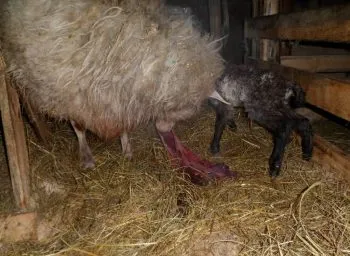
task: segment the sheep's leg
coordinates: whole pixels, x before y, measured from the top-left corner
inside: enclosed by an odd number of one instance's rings
[[[231,172],[227,165],[221,164],[214,164],[200,158],[181,143],[179,139],[175,136],[172,130],[174,124],[173,122],[159,121],[155,124],[160,137],[169,154],[172,158],[174,165],[179,165],[185,168],[186,173],[190,176],[192,182],[199,184],[204,184],[210,180],[213,180],[228,177],[236,177],[235,173]]]
[[[302,116],[298,115],[297,114],[296,121],[296,131],[301,137],[302,157],[303,159],[308,161],[311,159],[313,150],[313,134],[312,127],[309,121],[309,120]]]
[[[123,132],[120,138],[122,147],[122,151],[126,158],[127,157],[130,161],[132,158],[132,154],[133,156],[132,152],[131,145],[129,141],[127,132]]]
[[[236,127],[236,125],[233,119],[234,118],[229,118],[228,111],[228,110],[225,104],[215,99],[211,98],[209,98],[208,102],[214,109],[216,113],[216,116],[214,133],[210,146],[210,151],[212,154],[216,154],[220,152],[220,143],[223,132],[227,124],[231,127]]]
[[[95,166],[95,162],[89,146],[88,145],[86,138],[86,129],[74,121],[72,120],[70,121],[78,139],[79,147],[79,153],[83,168],[86,169],[94,168]]]

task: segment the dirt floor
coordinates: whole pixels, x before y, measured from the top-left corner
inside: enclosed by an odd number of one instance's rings
[[[80,169],[77,151],[77,141],[71,128],[67,123],[50,124],[53,134],[50,149],[44,148],[34,135],[30,127],[26,125],[30,157],[32,187],[39,217],[39,242],[10,243],[0,242],[0,255],[163,255],[213,255],[217,256],[238,255],[350,255],[350,188],[331,172],[312,162],[306,162],[301,159],[301,151],[294,137],[287,149],[281,176],[273,183],[268,176],[267,163],[272,144],[269,133],[256,125],[249,129],[247,120],[241,115],[238,119],[238,130],[234,132],[227,130],[223,137],[220,157],[211,157],[208,150],[213,130],[214,114],[206,110],[203,115],[177,125],[176,133],[189,147],[206,158],[218,162],[224,162],[239,173],[239,178],[205,186],[194,185],[184,179],[180,171],[172,169],[167,159],[167,155],[152,126],[131,133],[134,156],[132,162],[122,157],[119,140],[104,142],[89,133],[88,139],[97,163],[96,169],[88,171]],[[4,214],[13,211],[13,201],[3,147],[1,147],[0,158],[0,209]]]

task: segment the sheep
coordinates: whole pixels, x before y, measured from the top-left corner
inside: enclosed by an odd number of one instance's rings
[[[176,159],[180,158],[179,163],[192,170],[190,175],[197,177],[213,177],[234,176],[225,165],[203,162],[181,144],[172,131],[176,122],[189,118],[200,111],[203,101],[214,92],[214,81],[221,73],[224,67],[218,44],[193,26],[193,17],[186,13],[168,11],[164,5],[157,0],[140,1],[82,0],[12,0],[2,4],[0,16],[0,33],[3,53],[9,66],[8,72],[16,82],[18,89],[39,112],[58,119],[70,121],[77,136],[79,144],[79,152],[83,167],[92,168],[96,165],[85,136],[85,131],[89,130],[106,140],[121,136],[123,152],[129,157],[133,156],[126,133],[150,122],[154,122],[159,135],[171,155]]]
[[[234,65],[232,64],[227,66],[223,74],[216,82],[216,94],[209,97],[209,104],[214,108],[216,113],[215,130],[210,146],[210,150],[212,154],[217,154],[220,150],[220,140],[226,125],[228,125],[235,130],[234,113],[235,107],[243,106],[249,118],[268,130],[272,134],[274,146],[269,159],[269,173],[271,177],[277,177],[280,173],[286,144],[289,143],[291,133],[294,130],[301,135],[302,158],[309,161],[312,156],[313,147],[312,134],[312,128],[308,119],[296,113],[295,109],[303,106],[305,101],[305,93],[301,87],[295,83],[287,80],[278,75],[277,73],[260,69],[254,66],[242,65]]]

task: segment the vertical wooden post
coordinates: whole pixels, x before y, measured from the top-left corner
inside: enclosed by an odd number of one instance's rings
[[[0,107],[6,146],[8,160],[14,196],[17,207],[26,212],[30,206],[29,162],[28,155],[23,122],[21,117],[19,99],[16,90],[10,86],[9,81],[6,77],[5,72],[5,63],[2,56],[0,54],[0,91],[1,103]]]
[[[220,37],[221,37],[221,0],[208,0],[209,5],[209,9],[210,27],[210,32],[213,38],[216,39]]]
[[[292,49],[291,45],[287,41],[283,42],[284,41],[278,41],[278,55],[276,61],[279,63],[281,63],[281,56],[287,56],[291,55]],[[292,0],[280,0],[280,7],[279,12],[286,13],[292,12],[293,8]]]
[[[261,39],[260,48],[260,59],[266,61],[272,60],[276,61],[278,57],[279,44],[278,41],[271,40],[267,39]],[[264,0],[264,4],[263,15],[270,15],[277,14],[279,10],[279,0]]]
[[[259,43],[259,39],[253,38],[251,41],[251,57],[255,59],[258,58],[259,53],[258,48]],[[259,10],[261,0],[252,0],[252,16],[253,18],[259,16],[260,14],[260,8]],[[247,31],[247,28],[245,28],[245,31]],[[247,63],[246,61],[245,63]]]

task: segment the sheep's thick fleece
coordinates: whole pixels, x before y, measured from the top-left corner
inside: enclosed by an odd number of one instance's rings
[[[59,119],[73,120],[101,136],[106,138],[118,135],[121,130],[128,130],[152,120],[165,120],[173,122],[190,117],[199,109],[201,104],[214,90],[214,82],[223,71],[223,62],[216,45],[210,41],[208,36],[203,36],[193,24],[192,17],[185,13],[169,12],[162,5],[151,9],[148,4],[141,6],[142,1],[121,1],[121,5],[114,5],[113,1],[91,0],[12,0],[1,4],[0,33],[3,51],[10,71],[22,92],[39,111]]]

